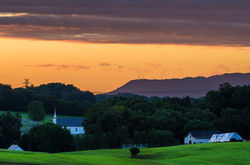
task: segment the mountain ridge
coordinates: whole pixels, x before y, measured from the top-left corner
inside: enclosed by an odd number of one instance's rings
[[[216,75],[208,77],[199,76],[197,77],[193,77],[177,78],[160,80],[154,79],[142,79],[132,80],[128,82],[124,85],[111,92],[107,93],[107,95],[111,95],[127,93],[132,94],[140,95],[150,97],[154,96],[163,97],[182,97],[189,96],[194,98],[198,98],[204,96],[209,91],[218,89],[220,84],[227,82],[234,86],[237,85],[250,85],[250,73],[227,73],[220,75]]]

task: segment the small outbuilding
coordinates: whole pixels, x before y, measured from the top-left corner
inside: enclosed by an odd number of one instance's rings
[[[19,151],[23,151],[23,149],[17,145],[12,145],[7,149],[10,150]]]
[[[220,131],[213,131],[205,130],[202,130],[198,131],[190,131],[188,135],[186,136],[184,140],[184,144],[189,144],[204,143],[209,143],[210,140],[213,134],[219,134],[222,132]]]
[[[230,132],[230,133],[214,134],[213,135],[211,138],[209,142],[211,143],[218,142],[223,142],[238,141],[243,141],[242,137],[237,133],[235,132]]]

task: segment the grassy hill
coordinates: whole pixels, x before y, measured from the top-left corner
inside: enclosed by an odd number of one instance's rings
[[[129,151],[124,149],[102,150],[98,150],[75,152],[52,154],[45,153],[23,152],[3,150],[0,150],[0,164],[13,164],[11,165],[20,164],[41,164],[64,165],[68,164],[95,165],[250,165],[250,142],[244,142],[240,143],[222,143],[204,144],[184,145],[168,147],[142,149],[137,159],[129,158]]]

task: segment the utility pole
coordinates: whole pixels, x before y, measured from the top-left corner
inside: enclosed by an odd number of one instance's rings
[[[29,87],[30,83],[29,79],[24,79],[24,87],[27,88]]]

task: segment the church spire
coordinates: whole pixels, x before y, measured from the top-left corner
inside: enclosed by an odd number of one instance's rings
[[[55,107],[54,112],[53,123],[56,124],[56,109]]]
[[[54,110],[54,118],[56,118],[56,107]]]

